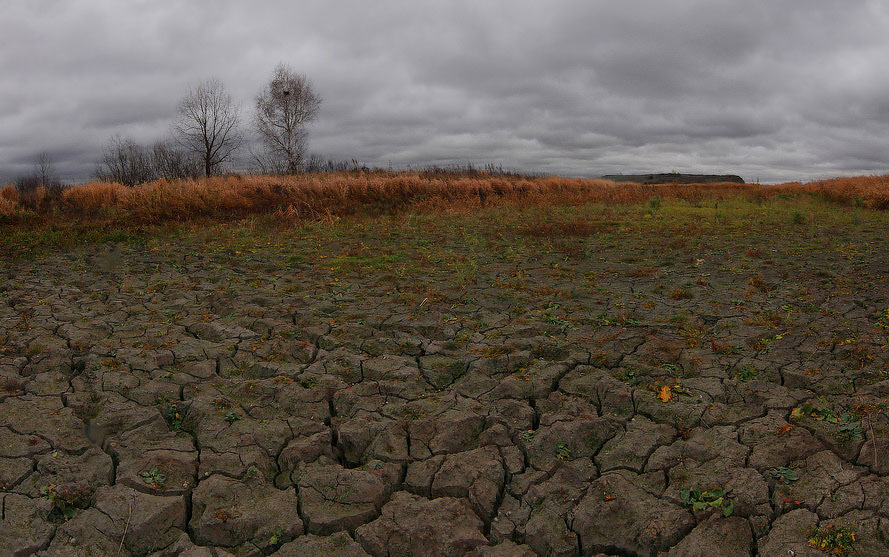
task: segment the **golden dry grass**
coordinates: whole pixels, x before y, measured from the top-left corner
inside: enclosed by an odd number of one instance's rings
[[[847,205],[860,204],[871,209],[884,210],[889,209],[889,174],[879,176],[844,177],[802,184],[797,182],[782,184],[776,187],[776,192],[803,193],[815,194],[823,197],[829,201]]]
[[[415,173],[344,172],[283,176],[224,176],[205,179],[175,181],[159,180],[131,188],[115,183],[93,182],[68,189],[54,205],[61,215],[77,219],[84,216],[141,223],[180,221],[203,217],[224,218],[275,212],[284,215],[306,218],[351,214],[360,211],[389,212],[402,208],[431,211],[458,211],[505,202],[526,205],[596,202],[614,204],[643,203],[653,197],[698,201],[740,196],[764,201],[780,194],[795,196],[815,195],[836,203],[889,210],[889,175],[834,179],[804,184],[796,182],[772,186],[746,184],[678,184],[644,185],[595,179],[477,175],[423,175]],[[45,191],[32,192],[27,200],[21,199],[13,187],[0,189],[0,217],[21,214],[23,205],[42,213],[50,208]]]
[[[18,204],[19,198],[17,190],[11,186],[0,188],[0,217],[11,217],[20,211]]]
[[[18,212],[18,208],[17,204],[7,199],[0,197],[0,217],[12,217]]]
[[[136,221],[150,223],[204,217],[236,216],[279,211],[286,214],[312,218],[330,214],[345,215],[369,208],[376,211],[389,211],[409,206],[421,210],[441,210],[478,207],[508,201],[531,205],[593,201],[620,204],[642,202],[655,195],[691,199],[734,194],[745,188],[735,184],[643,186],[636,184],[619,184],[603,180],[550,177],[530,178],[491,176],[441,176],[429,177],[407,173],[326,173],[295,176],[232,176],[186,181],[156,181],[134,188],[127,188],[119,184],[96,182],[68,189],[63,196],[63,209],[77,213],[93,214],[102,209],[115,211]]]

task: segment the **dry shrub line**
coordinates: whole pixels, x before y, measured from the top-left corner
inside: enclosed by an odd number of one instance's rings
[[[889,175],[838,179],[804,184],[796,182],[773,186],[728,183],[643,185],[632,183],[617,183],[599,179],[486,175],[434,175],[413,173],[364,172],[307,174],[288,176],[222,176],[189,180],[158,180],[130,188],[118,183],[94,182],[70,188],[57,197],[39,190],[26,200],[11,185],[0,190],[0,217],[13,218],[28,211],[39,214],[58,210],[68,217],[101,216],[115,220],[147,224],[204,217],[225,217],[264,213],[279,213],[283,216],[312,219],[351,214],[361,209],[380,212],[391,212],[408,207],[421,210],[445,210],[471,209],[501,202],[515,202],[530,206],[563,203],[598,202],[612,204],[631,204],[666,198],[696,202],[742,196],[759,203],[780,196],[813,195],[834,203],[881,210],[889,208]]]

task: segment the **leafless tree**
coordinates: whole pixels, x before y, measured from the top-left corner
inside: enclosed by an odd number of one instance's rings
[[[254,126],[261,138],[265,151],[263,159],[267,166],[280,169],[291,174],[301,171],[307,143],[307,124],[315,119],[322,100],[314,91],[311,84],[305,75],[297,73],[285,64],[279,64],[275,69],[272,78],[255,100]]]
[[[255,174],[265,175],[278,174],[286,174],[286,163],[280,158],[266,151],[264,147],[258,150],[251,146],[249,151],[250,159],[252,166],[251,172]]]
[[[230,160],[242,141],[238,127],[239,123],[239,110],[220,81],[211,78],[189,91],[179,104],[179,118],[174,127],[178,142],[187,150],[195,154],[201,161],[205,175],[209,176],[217,171],[222,164]]]
[[[144,147],[138,144],[131,138],[123,138],[115,135],[103,149],[103,157],[95,173],[97,179],[105,181],[117,182],[129,186],[133,186],[150,181],[158,177],[153,168],[151,157]]]
[[[14,185],[27,204],[31,206],[32,202],[41,203],[38,199],[49,199],[54,200],[58,199],[63,189],[63,185],[57,176],[51,156],[46,151],[36,154],[33,170],[30,175],[17,177]],[[38,191],[42,187],[42,192]]]
[[[40,184],[47,188],[51,187],[58,182],[55,171],[54,164],[51,157],[48,152],[44,151],[38,154],[35,159],[35,175],[40,180]]]
[[[185,152],[177,145],[168,141],[158,141],[151,147],[151,160],[154,173],[159,177],[170,179],[184,179],[197,177],[202,174],[200,162],[193,156]]]

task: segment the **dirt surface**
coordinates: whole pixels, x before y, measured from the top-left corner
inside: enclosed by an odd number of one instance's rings
[[[351,229],[328,237],[294,234],[286,246],[246,228],[221,245],[196,237],[88,246],[26,260],[3,260],[0,279],[0,555],[470,555],[823,555],[808,541],[828,524],[855,532],[855,555],[889,555],[889,366],[887,360],[889,245],[886,227],[865,224],[840,234],[806,228],[719,237],[653,237],[644,232],[572,229],[515,228],[476,235],[426,222]]]

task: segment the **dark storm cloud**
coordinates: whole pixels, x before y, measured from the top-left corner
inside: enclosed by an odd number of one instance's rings
[[[889,73],[883,70],[889,55],[889,10],[880,1],[803,0],[549,1],[375,1],[240,2],[215,0],[156,2],[0,0],[0,179],[27,172],[36,153],[48,150],[64,178],[84,179],[92,172],[104,142],[117,133],[147,143],[167,137],[178,101],[190,86],[212,75],[221,79],[244,109],[244,123],[248,124],[252,98],[280,60],[309,75],[325,102],[312,130],[311,151],[333,158],[357,158],[369,164],[401,166],[432,163],[497,162],[512,168],[579,175],[654,171],[731,172],[767,181],[889,171]]]

